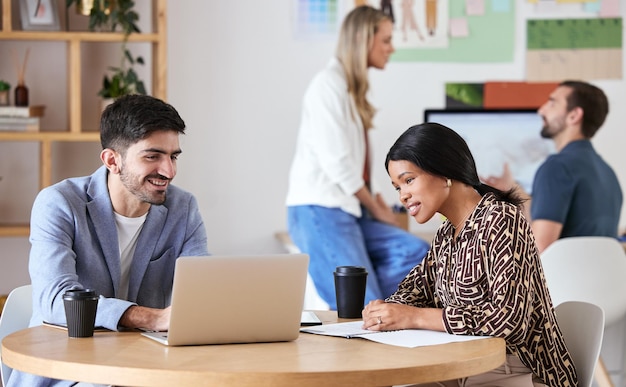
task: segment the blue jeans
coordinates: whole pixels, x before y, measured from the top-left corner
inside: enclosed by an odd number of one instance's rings
[[[392,294],[411,269],[422,261],[430,247],[429,243],[399,228],[378,221],[366,215],[358,218],[339,209],[312,205],[288,206],[288,229],[291,239],[302,252],[310,255],[309,273],[321,298],[328,303],[332,310],[336,310],[336,302],[333,273],[337,266],[364,266],[368,272],[365,303],[375,299],[383,299]]]

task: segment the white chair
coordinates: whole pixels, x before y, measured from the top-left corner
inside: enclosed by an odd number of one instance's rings
[[[0,316],[0,342],[6,336],[14,332],[28,327],[30,319],[32,315],[32,285],[25,285],[14,289],[10,292]],[[2,384],[6,386],[12,370],[2,362],[0,372],[2,380]],[[0,347],[0,359],[1,357],[1,345]]]
[[[557,240],[542,253],[541,260],[552,301],[555,306],[567,301],[584,301],[597,305],[603,309],[605,316],[605,327],[621,320],[626,314],[626,255],[622,246],[616,239],[607,237],[571,237]],[[612,386],[613,384],[601,357],[595,372],[595,379],[599,386]]]
[[[605,323],[604,312],[599,306],[591,303],[580,301],[567,301],[560,304],[555,308],[556,318],[577,371],[579,387],[591,387],[595,368],[599,359]]]

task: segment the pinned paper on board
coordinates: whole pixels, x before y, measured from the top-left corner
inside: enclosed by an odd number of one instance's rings
[[[340,0],[297,0],[293,2],[293,29],[295,37],[302,39],[321,38],[334,38],[339,30],[342,16],[340,6]]]
[[[527,51],[526,60],[527,74],[526,78],[530,81],[557,81],[565,79],[622,79],[622,18],[595,18],[591,19],[551,19],[527,20]]]
[[[449,22],[450,22],[450,37],[467,37],[469,34],[469,30],[467,18],[451,18]]]
[[[410,48],[444,48],[448,46],[448,36],[447,32],[448,24],[448,0],[426,0],[422,1],[408,0],[389,0],[381,2],[388,4],[383,10],[388,9],[393,9],[395,29],[394,27],[393,38],[394,45],[397,49]]]
[[[403,35],[398,39],[395,34],[393,40],[396,51],[392,57],[391,61],[410,62],[456,62],[463,63],[512,62],[515,43],[515,5],[514,0],[423,0],[419,1],[393,0],[392,4],[396,15],[403,3],[413,3],[416,8],[420,7],[437,6],[437,15],[436,24],[426,23],[427,31],[430,31],[428,25],[435,26],[436,30],[435,34],[442,34],[447,35],[447,45],[442,47],[426,46],[406,46],[402,44]],[[402,29],[402,19],[398,16],[396,20],[396,28]],[[415,31],[407,30],[409,40],[412,35],[416,35]],[[420,37],[413,36],[414,41]],[[447,13],[442,14],[447,7]],[[441,16],[445,17],[442,22]],[[438,31],[443,28],[442,32]]]
[[[577,6],[581,6],[581,8],[585,13],[596,14],[600,17],[609,18],[620,17],[620,0],[526,0],[528,3],[533,4],[535,13],[542,14],[542,13],[551,14],[562,12],[566,12],[564,8],[572,5]]]
[[[473,16],[478,15],[484,15],[485,11],[485,0],[466,0],[466,11],[467,15]]]
[[[619,0],[601,0],[599,12],[600,17],[619,17],[620,13],[620,4]]]

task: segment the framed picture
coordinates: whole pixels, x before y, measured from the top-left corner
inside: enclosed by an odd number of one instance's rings
[[[60,25],[57,4],[56,0],[20,0],[20,9],[22,29],[25,30],[47,30],[56,31],[60,30]]]

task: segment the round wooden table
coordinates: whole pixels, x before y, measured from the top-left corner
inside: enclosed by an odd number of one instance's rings
[[[493,338],[413,348],[407,348],[377,343],[363,339],[349,339],[301,333],[298,339],[292,342],[276,343],[167,347],[142,336],[137,332],[96,332],[93,338],[68,338],[66,331],[45,326],[39,326],[15,332],[2,340],[2,361],[10,367],[31,373],[53,378],[127,386],[213,386],[226,385],[249,386],[342,386],[346,385],[383,386],[453,379],[486,372],[501,365],[505,359],[505,344],[503,339]],[[333,312],[320,312],[319,316],[326,322],[336,321]]]

